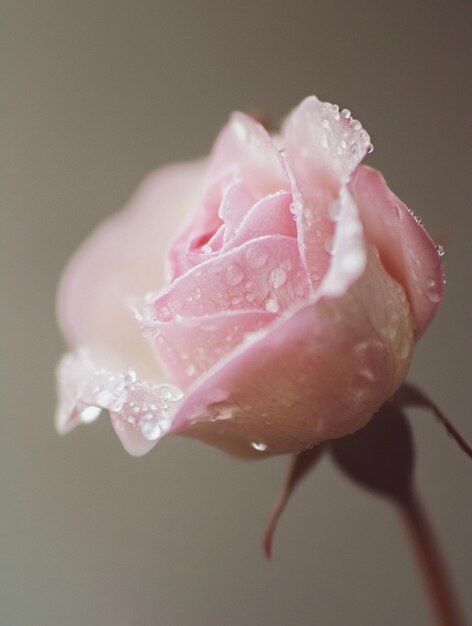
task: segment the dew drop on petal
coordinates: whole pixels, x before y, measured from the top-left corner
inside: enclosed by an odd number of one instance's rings
[[[225,278],[228,285],[233,286],[238,285],[242,281],[244,277],[244,273],[242,269],[239,265],[235,264],[230,264],[226,270],[225,274]]]
[[[108,390],[104,390],[98,394],[97,399],[101,406],[105,408],[109,408],[113,405],[114,401],[114,396],[112,392]]]
[[[148,421],[144,422],[140,425],[140,430],[145,439],[149,441],[153,441],[159,438],[161,432],[161,428],[159,424],[155,422]]]
[[[243,300],[242,296],[238,296],[240,295],[231,297],[230,302],[232,306],[236,306],[242,302]]]
[[[433,303],[438,303],[441,299],[441,295],[439,291],[435,280],[430,277],[426,282],[426,295],[429,300]]]
[[[259,451],[263,451],[267,450],[267,444],[266,444],[262,442],[251,442],[251,446],[254,450]]]
[[[275,289],[277,289],[281,287],[285,284],[286,280],[286,272],[282,267],[278,267],[271,270],[268,277],[269,284]]]
[[[100,407],[93,406],[89,406],[85,408],[80,412],[80,420],[85,423],[90,423],[97,419],[101,411]]]
[[[246,252],[246,258],[248,262],[254,269],[258,269],[262,267],[266,263],[267,259],[267,253],[265,249],[259,246],[253,246],[248,248]]]
[[[277,298],[274,294],[271,294],[264,302],[265,309],[270,312],[276,312],[280,309],[279,304]]]

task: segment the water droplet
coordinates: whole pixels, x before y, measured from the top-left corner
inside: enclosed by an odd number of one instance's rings
[[[85,408],[80,412],[80,420],[85,423],[89,423],[94,421],[100,415],[101,409],[100,407],[93,406],[89,406]]]
[[[266,444],[262,442],[251,442],[251,446],[254,450],[259,451],[266,451],[267,449],[267,444]]]
[[[194,291],[194,298],[196,299],[200,299],[201,297],[201,290],[198,286]]]
[[[439,245],[436,246],[436,249],[439,256],[443,256],[445,254],[445,250],[443,246],[439,244]]]
[[[275,294],[271,294],[264,302],[265,309],[270,312],[276,312],[280,309],[279,304]]]
[[[268,281],[271,286],[275,289],[277,289],[281,287],[285,284],[287,276],[285,271],[282,267],[278,267],[273,269],[269,272]]]
[[[339,107],[337,104],[333,104],[332,106],[331,104],[330,111],[332,116],[336,121],[340,119]]]
[[[135,383],[137,379],[137,375],[135,370],[131,369],[130,368],[124,378],[125,383]]]
[[[342,110],[341,114],[345,119],[349,119],[351,116],[351,112],[350,110],[345,108],[345,109]]]
[[[426,293],[427,297],[430,301],[434,303],[438,303],[441,299],[441,295],[439,289],[438,291],[437,285],[435,279],[429,278],[426,282],[426,286],[427,288]]]
[[[228,285],[233,286],[238,285],[242,281],[244,277],[244,273],[241,267],[237,264],[230,264],[226,270],[225,274],[225,278]]]
[[[113,404],[115,399],[114,395],[111,391],[107,390],[103,390],[97,397],[97,401],[100,405],[101,406],[105,408],[110,408]]]
[[[153,441],[159,438],[161,432],[161,428],[159,424],[160,423],[148,421],[140,424],[140,430],[145,439],[149,441]]]
[[[254,245],[250,246],[246,252],[246,258],[249,264],[252,268],[258,269],[262,267],[266,263],[268,255],[266,251],[263,247]]]
[[[243,301],[243,297],[241,296],[233,296],[232,298],[231,296],[230,302],[232,306],[235,306],[239,304]]]
[[[361,123],[357,120],[356,119],[352,119],[350,122],[350,128],[351,126],[352,130],[357,131],[361,129],[362,127]]]
[[[164,400],[175,401],[179,400],[183,397],[183,393],[178,387],[167,385],[159,385],[157,390],[160,397]]]

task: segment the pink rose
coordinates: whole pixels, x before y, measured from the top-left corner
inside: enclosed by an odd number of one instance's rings
[[[102,409],[109,409],[114,427],[127,450],[133,454],[145,453],[165,434],[186,434],[245,457],[297,452],[360,429],[400,386],[409,368],[413,345],[432,319],[442,297],[443,281],[439,252],[419,221],[388,188],[380,173],[360,164],[370,147],[369,135],[347,111],[310,96],[287,117],[280,134],[272,138],[261,125],[245,115],[236,112],[220,134],[208,160],[168,167],[146,179],[127,209],[101,224],[74,256],[63,276],[58,301],[60,325],[73,351],[64,357],[59,367],[58,429],[63,432],[97,417]]]

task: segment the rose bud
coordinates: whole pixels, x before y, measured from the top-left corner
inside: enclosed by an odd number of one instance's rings
[[[443,282],[440,254],[419,221],[389,189],[380,173],[360,164],[371,147],[369,135],[348,112],[310,96],[287,117],[278,136],[271,137],[264,127],[243,113],[233,114],[207,160],[171,166],[149,176],[125,210],[102,223],[72,258],[62,278],[58,300],[59,323],[72,351],[63,358],[58,370],[59,390],[58,429],[64,433],[79,423],[94,420],[103,408],[109,410],[115,429],[129,453],[144,454],[165,434],[181,434],[195,437],[237,455],[251,457],[302,452],[322,442],[341,437],[362,428],[401,385],[409,369],[413,346],[433,318],[442,296]]]

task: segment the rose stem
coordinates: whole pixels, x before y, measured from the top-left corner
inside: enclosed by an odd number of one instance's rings
[[[442,558],[435,540],[434,535],[426,514],[416,494],[413,491],[399,502],[403,520],[411,538],[422,573],[425,585],[428,589],[437,619],[438,626],[465,626],[462,618],[445,570]]]

